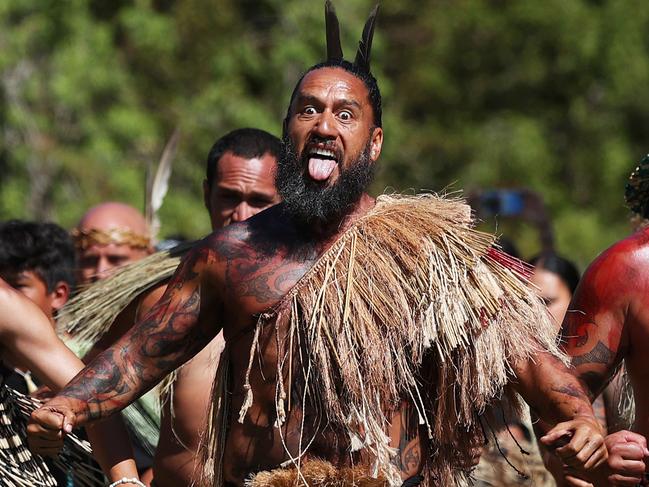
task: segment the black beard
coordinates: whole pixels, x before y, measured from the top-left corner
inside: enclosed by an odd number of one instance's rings
[[[324,187],[320,184],[309,180],[306,174],[308,162],[299,157],[292,142],[286,134],[283,138],[283,150],[279,160],[275,179],[275,183],[279,193],[283,199],[284,209],[290,217],[298,223],[307,225],[320,224],[328,225],[338,221],[352,210],[372,181],[374,174],[374,165],[370,158],[370,140],[357,159],[351,163],[349,168],[345,170],[340,169],[338,180],[330,187]]]

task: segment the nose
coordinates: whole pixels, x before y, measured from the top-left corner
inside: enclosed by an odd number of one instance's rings
[[[249,218],[254,214],[251,207],[244,201],[239,204],[235,209],[232,215],[232,221],[236,222],[240,222],[244,221]]]
[[[100,279],[107,277],[107,276],[113,268],[108,259],[102,256],[102,257],[98,259],[95,270],[95,275]]]
[[[329,139],[337,137],[336,127],[333,112],[327,109],[321,113],[317,123],[314,128],[314,134],[323,138]]]

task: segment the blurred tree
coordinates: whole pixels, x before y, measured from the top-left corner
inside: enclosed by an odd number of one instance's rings
[[[303,69],[324,57],[323,8],[321,1],[287,0],[67,0],[3,0],[0,11],[0,217],[50,218],[71,227],[89,205],[111,198],[142,206],[146,161],[158,158],[167,137],[177,125],[183,133],[169,193],[162,211],[163,234],[180,233],[195,237],[209,230],[199,193],[205,157],[213,141],[228,130],[246,125],[259,127],[279,135],[290,92]],[[375,193],[389,187],[397,190],[496,187],[529,187],[543,195],[553,215],[559,250],[584,264],[603,248],[629,231],[622,196],[625,177],[647,149],[645,141],[649,120],[649,3],[639,0],[404,0],[383,3],[374,48],[374,66],[384,94],[386,142]],[[371,0],[337,1],[347,55],[352,58]],[[524,226],[502,221],[498,229],[518,241],[525,256],[538,250],[535,234]]]

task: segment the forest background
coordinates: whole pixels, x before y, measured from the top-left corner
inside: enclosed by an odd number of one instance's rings
[[[324,58],[323,0],[2,0],[0,10],[0,220],[15,218],[53,220],[70,229],[89,206],[105,200],[121,200],[143,208],[146,162],[158,160],[167,139],[176,127],[182,132],[168,195],[161,212],[162,236],[176,233],[196,238],[208,232],[210,226],[200,198],[206,153],[217,138],[233,128],[255,126],[279,135],[290,92],[303,69]],[[623,195],[625,179],[649,148],[649,2],[642,0],[383,0],[375,40],[373,66],[384,95],[385,147],[373,191],[472,190],[483,188],[530,188],[542,195],[552,216],[557,248],[583,266],[601,250],[630,231]],[[340,0],[336,2],[347,57],[352,57],[372,0]],[[538,236],[529,225],[498,219],[496,229],[514,240],[527,258],[539,249]]]

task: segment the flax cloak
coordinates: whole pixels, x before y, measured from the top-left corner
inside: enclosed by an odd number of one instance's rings
[[[469,207],[461,201],[428,194],[416,196],[380,196],[374,208],[345,231],[276,307],[261,315],[254,335],[258,336],[262,327],[281,319],[288,321],[289,332],[277,337],[279,352],[276,394],[277,427],[284,421],[289,388],[287,365],[301,361],[308,374],[292,371],[293,380],[302,380],[312,403],[320,404],[328,423],[347,432],[352,447],[370,459],[369,474],[385,480],[385,485],[401,485],[392,462],[395,452],[388,446],[386,411],[396,409],[402,398],[408,398],[417,411],[421,425],[433,444],[425,465],[426,485],[460,485],[468,477],[461,466],[468,465],[469,450],[481,437],[478,415],[495,399],[508,390],[515,362],[532,359],[540,352],[547,352],[566,362],[556,343],[556,327],[528,281],[529,269],[494,248],[494,236],[474,230]],[[240,411],[228,411],[227,399],[228,359],[223,356],[215,383],[214,398],[200,485],[222,485],[221,463],[230,415],[237,414],[242,422],[255,396],[246,377],[247,398]],[[257,343],[253,339],[248,376],[256,361]],[[296,457],[284,463],[299,470],[303,458]],[[249,485],[281,485],[268,480],[261,484],[252,479]]]

